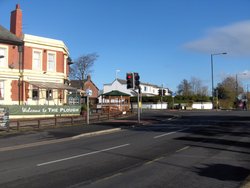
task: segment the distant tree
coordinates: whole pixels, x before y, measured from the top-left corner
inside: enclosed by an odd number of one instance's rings
[[[208,94],[208,87],[203,85],[201,80],[195,77],[192,77],[190,83],[192,88],[192,92],[194,95],[207,96]]]
[[[187,81],[189,80],[184,79],[178,86],[178,90],[177,92],[179,95],[188,96],[192,95],[192,87],[190,82]]]
[[[84,81],[87,77],[92,71],[91,67],[92,68],[95,62],[99,56],[95,53],[90,53],[92,54],[88,54],[80,56],[70,67],[69,78],[72,80],[78,80],[82,82],[82,90],[84,86]]]
[[[220,100],[220,105],[224,108],[230,108],[234,107],[238,100],[238,94],[243,92],[243,88],[240,83],[236,83],[236,78],[232,76],[227,76],[220,84],[219,82],[217,86],[215,89],[216,92],[219,100]]]

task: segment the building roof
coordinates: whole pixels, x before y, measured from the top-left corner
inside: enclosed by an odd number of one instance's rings
[[[82,82],[83,84],[82,80],[70,80],[70,86],[78,89],[82,89]],[[97,90],[100,90],[98,88],[91,79],[85,79],[84,82],[85,83],[88,81],[90,81]]]
[[[122,84],[122,85],[127,84],[127,81],[122,79],[118,79],[116,80]]]
[[[131,96],[129,94],[121,92],[117,90],[112,90],[111,92],[105,93],[101,95],[108,96]]]
[[[59,83],[45,82],[29,81],[28,82],[28,83],[35,86],[39,88],[50,89],[61,89],[72,90],[76,90],[76,88],[72,87],[62,83]]]
[[[14,45],[23,45],[23,41],[20,39],[15,35],[6,29],[2,26],[0,24],[0,43],[2,43]]]
[[[75,88],[80,89],[82,88],[82,80],[71,80],[70,82],[70,86]]]
[[[148,83],[140,82],[141,85],[145,85],[154,87],[158,88],[162,88],[161,87],[153,84]],[[117,79],[117,81],[123,85],[127,84],[127,81],[122,79]]]

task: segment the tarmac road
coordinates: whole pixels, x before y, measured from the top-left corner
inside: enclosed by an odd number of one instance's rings
[[[231,188],[243,186],[244,182],[250,173],[249,157],[250,153],[250,120],[248,112],[182,112],[176,111],[172,112],[151,111],[143,113],[142,120],[144,125],[136,126],[136,122],[133,118],[123,121],[108,122],[96,125],[55,129],[35,133],[4,137],[0,138],[0,187],[127,187],[183,187],[188,188],[199,187],[224,187]],[[88,133],[95,132],[94,136]]]

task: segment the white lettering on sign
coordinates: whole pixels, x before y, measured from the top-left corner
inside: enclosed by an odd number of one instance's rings
[[[28,108],[24,107],[22,107],[22,112],[25,113],[40,113],[41,111],[41,109],[33,109],[29,107]]]
[[[48,111],[52,113],[58,113],[58,108],[48,108]]]
[[[79,109],[71,108],[60,108],[60,112],[66,113],[79,112]]]

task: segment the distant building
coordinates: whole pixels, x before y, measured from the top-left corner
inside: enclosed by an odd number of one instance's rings
[[[112,91],[115,90],[121,91],[121,92],[129,94],[131,96],[136,96],[137,94],[133,91],[131,89],[127,89],[127,81],[122,79],[115,79],[112,83],[108,84],[104,84],[103,91],[103,93],[107,93]],[[159,89],[162,89],[162,87],[153,84],[140,82],[141,91],[143,96],[154,96],[159,95]],[[171,94],[168,88],[163,88],[165,91],[165,95],[171,95]]]
[[[22,11],[18,3],[15,10],[11,12],[10,32],[1,26],[0,29],[0,54],[3,58],[0,59],[0,104],[12,105],[15,104],[42,105],[64,105],[67,101],[68,90],[73,88],[66,84],[68,79],[69,67],[68,61],[69,53],[67,46],[65,45],[63,41],[31,35],[24,34],[22,30]]]
[[[90,102],[90,106],[92,106],[95,108],[98,102],[99,89],[98,88],[91,79],[91,77],[92,76],[88,75],[86,80],[82,81],[83,80],[71,80],[70,82],[70,86],[76,89],[71,91],[72,92],[70,96],[69,97],[69,104],[74,104],[83,103],[87,102],[83,100],[81,103],[81,97],[79,96],[86,96],[86,93],[84,93],[88,90],[91,90],[92,93],[90,97],[89,95]],[[83,85],[84,82],[84,87]]]

